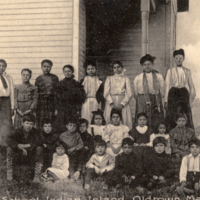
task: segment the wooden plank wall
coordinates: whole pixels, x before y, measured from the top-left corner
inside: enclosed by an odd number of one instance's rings
[[[62,68],[65,64],[71,64],[72,60],[72,30],[73,26],[72,22],[73,0],[0,0],[1,5],[0,12],[0,57],[7,61],[8,66],[6,71],[13,77],[15,84],[21,83],[21,78],[20,73],[22,68],[32,68],[33,74],[31,82],[34,83],[36,77],[42,73],[40,64],[43,59],[51,59],[54,64],[52,72],[56,74],[63,79]]]
[[[136,76],[142,72],[142,69],[139,62],[141,57],[141,20],[137,21],[135,25],[130,24],[128,28],[126,28],[120,38],[120,48],[115,50],[114,49],[112,53],[113,55],[112,60],[120,60],[126,70],[124,75],[128,76],[131,82],[132,90],[133,92],[133,81]],[[134,120],[135,116],[135,101],[134,97],[133,97],[130,103],[131,111]]]

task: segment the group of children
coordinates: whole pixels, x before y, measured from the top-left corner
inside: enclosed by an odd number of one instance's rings
[[[36,182],[40,181],[41,176],[50,181],[60,180],[69,178],[73,179],[84,178],[84,189],[90,189],[91,185],[91,180],[95,177],[101,177],[104,181],[103,188],[114,187],[120,188],[124,185],[128,185],[133,188],[137,188],[137,186],[146,187],[149,191],[156,187],[160,187],[168,185],[174,182],[180,177],[180,184],[177,184],[177,191],[179,194],[186,193],[198,192],[199,188],[199,178],[200,166],[199,162],[200,142],[195,136],[194,130],[186,127],[187,117],[184,113],[178,115],[175,121],[176,127],[167,132],[168,125],[162,122],[162,117],[157,121],[147,113],[138,111],[134,126],[132,124],[132,119],[129,104],[132,95],[130,81],[124,74],[123,65],[118,60],[112,64],[114,75],[107,77],[105,84],[96,76],[96,64],[92,62],[87,62],[85,66],[86,72],[86,76],[80,83],[74,80],[74,69],[70,64],[63,67],[64,80],[59,81],[57,76],[50,73],[53,63],[49,60],[44,60],[41,64],[43,75],[36,78],[35,87],[29,83],[32,73],[28,68],[21,71],[23,83],[15,87],[14,96],[14,107],[16,112],[14,124],[16,130],[6,138],[7,149],[7,180],[12,181],[14,177],[13,168],[20,165],[27,165],[35,169],[30,178]],[[152,58],[148,55],[143,59],[142,64],[147,61],[153,64]],[[143,101],[138,100],[138,109],[145,107],[140,105]],[[105,103],[105,112],[100,111]],[[145,94],[138,94],[141,98],[146,97]],[[143,88],[147,84],[143,82]]]

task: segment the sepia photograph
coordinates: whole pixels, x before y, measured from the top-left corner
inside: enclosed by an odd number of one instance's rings
[[[0,189],[0,200],[200,200],[200,71],[199,67],[200,55],[200,0],[0,0]]]

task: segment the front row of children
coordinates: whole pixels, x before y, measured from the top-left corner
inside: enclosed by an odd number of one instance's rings
[[[45,172],[44,176],[53,181],[69,178],[79,179],[81,171],[84,177],[84,188],[89,190],[92,178],[100,176],[105,180],[104,188],[111,187],[121,187],[126,184],[134,188],[138,186],[142,186],[151,190],[156,187],[160,187],[172,183],[180,169],[180,184],[177,188],[177,193],[191,193],[194,189],[199,190],[200,170],[200,141],[195,137],[193,132],[185,127],[186,121],[185,115],[180,115],[177,119],[177,127],[170,132],[170,143],[172,155],[166,154],[166,149],[169,143],[165,134],[163,124],[159,126],[158,134],[150,135],[145,114],[138,114],[138,125],[130,131],[126,126],[120,124],[121,114],[116,111],[111,111],[111,118],[112,124],[105,126],[105,132],[101,135],[92,135],[87,132],[88,125],[88,121],[84,119],[80,119],[79,128],[80,133],[76,132],[77,125],[75,120],[69,119],[66,126],[67,130],[63,133],[59,135],[52,128],[51,120],[43,120],[43,131],[41,132],[34,128],[35,121],[35,117],[30,114],[23,117],[23,123],[22,127],[9,136],[7,142],[8,146],[7,151],[7,180],[13,180],[13,166],[27,165],[34,169],[34,181],[39,182],[41,171]],[[48,158],[53,158],[52,164]],[[141,147],[143,153],[139,153],[140,149]],[[183,157],[182,163],[180,168],[180,162]],[[176,161],[179,165],[174,165]],[[83,170],[84,165],[87,169]]]

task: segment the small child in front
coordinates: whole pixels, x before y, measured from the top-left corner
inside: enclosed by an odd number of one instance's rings
[[[47,180],[51,181],[55,181],[65,179],[68,177],[69,173],[69,159],[67,155],[66,154],[66,150],[67,148],[65,143],[61,141],[57,142],[56,142],[55,146],[56,151],[53,155],[52,167],[48,168],[47,171]]]
[[[87,169],[85,179],[85,189],[88,190],[90,189],[91,181],[94,177],[96,177],[100,176],[106,179],[103,189],[107,189],[108,185],[108,183],[107,185],[110,176],[109,176],[111,172],[110,171],[114,169],[114,158],[106,152],[106,145],[105,141],[101,140],[98,140],[95,144],[95,150],[96,152],[90,159],[87,163],[86,165]]]
[[[122,141],[122,145],[123,153],[119,154],[115,159],[115,167],[110,179],[110,183],[118,188],[125,185],[129,185],[131,188],[135,188],[135,187],[140,185],[141,181],[139,180],[142,178],[138,177],[142,174],[142,164],[140,160],[137,155],[133,152],[133,147],[134,141],[130,138],[124,138]]]
[[[121,112],[119,109],[112,109],[111,112],[110,119],[111,117],[112,124],[109,124],[106,126],[104,134],[102,138],[104,139],[107,144],[107,153],[114,157],[123,152],[122,149],[122,140],[127,137],[129,137],[128,133],[129,131],[129,130],[128,126],[121,124],[122,117]]]
[[[173,174],[173,168],[171,164],[171,156],[165,153],[165,149],[167,144],[166,138],[165,140],[163,137],[158,137],[154,139],[153,144],[154,151],[152,152],[147,152],[147,153],[144,157],[143,163],[143,167],[146,181],[145,185],[147,186],[148,190],[151,190],[155,188],[155,187],[159,187],[159,188],[164,186],[168,183],[170,178],[172,178]]]
[[[72,118],[68,119],[68,120],[66,125],[67,129],[65,132],[60,135],[60,140],[67,144],[67,152],[69,159],[69,164],[70,162],[69,169],[70,178],[73,178],[78,179],[80,176],[80,174],[82,171],[84,161],[83,152],[83,146],[84,148],[83,142],[80,135],[76,130],[77,126],[77,121],[74,119]]]
[[[196,138],[190,140],[189,144],[190,154],[184,157],[183,157],[181,165],[179,177],[180,179],[180,186],[177,187],[177,191],[179,195],[185,194],[190,195],[195,193],[197,197],[198,195],[199,197],[200,185],[200,140]]]

